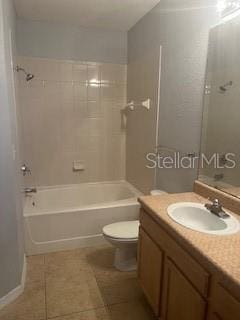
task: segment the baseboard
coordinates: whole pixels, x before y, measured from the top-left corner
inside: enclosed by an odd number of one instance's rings
[[[26,278],[27,268],[26,258],[24,254],[23,270],[22,271],[21,284],[17,287],[12,290],[6,295],[0,299],[0,310],[10,303],[14,301],[24,290]]]
[[[24,254],[23,270],[22,270],[21,285],[21,286],[24,291],[26,280],[27,272],[27,268],[26,255]]]

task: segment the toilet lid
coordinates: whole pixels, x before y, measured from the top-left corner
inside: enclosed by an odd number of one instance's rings
[[[137,220],[135,221],[129,221],[119,222],[107,225],[103,228],[103,233],[107,236],[114,238],[125,239],[136,239],[138,238],[139,226],[139,221]]]

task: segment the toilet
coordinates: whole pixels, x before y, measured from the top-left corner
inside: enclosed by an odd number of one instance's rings
[[[133,221],[127,221],[119,222],[107,225],[103,229],[103,235],[106,240],[112,244],[116,248],[115,252],[114,265],[118,270],[123,271],[131,271],[136,270],[137,266],[137,248],[139,228],[139,220]]]
[[[114,264],[115,268],[121,271],[132,271],[137,269],[137,245],[138,241],[139,225],[140,225],[138,219],[133,221],[127,221],[119,222],[111,224],[104,226],[102,231],[104,238],[116,248],[115,253]],[[158,195],[166,195],[167,192],[160,190],[153,190],[149,193],[154,196]]]
[[[155,196],[160,195],[164,195],[168,194],[168,193],[162,190],[156,189],[155,190],[151,190],[150,193],[150,195]]]

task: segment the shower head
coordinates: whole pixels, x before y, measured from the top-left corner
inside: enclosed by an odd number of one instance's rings
[[[27,74],[26,77],[26,81],[29,81],[33,79],[34,77],[34,75],[32,74]]]
[[[221,92],[224,92],[228,90],[224,87],[224,86],[220,86],[219,88]]]
[[[22,71],[26,76],[26,81],[29,81],[33,79],[34,77],[34,75],[29,73],[27,73],[25,69],[18,66],[14,69],[18,72]]]
[[[227,91],[229,87],[233,85],[233,81],[230,81],[228,82],[223,85],[219,87],[220,91],[220,93],[225,93]]]

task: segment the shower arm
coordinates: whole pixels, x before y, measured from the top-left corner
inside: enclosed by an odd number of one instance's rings
[[[27,73],[25,69],[18,66],[16,66],[15,69],[17,72],[21,71],[25,73],[26,76],[27,74]]]
[[[23,68],[17,65],[14,69],[16,72],[20,72],[21,71],[25,74],[26,78],[26,81],[29,81],[33,79],[34,78],[34,74],[29,73]]]

